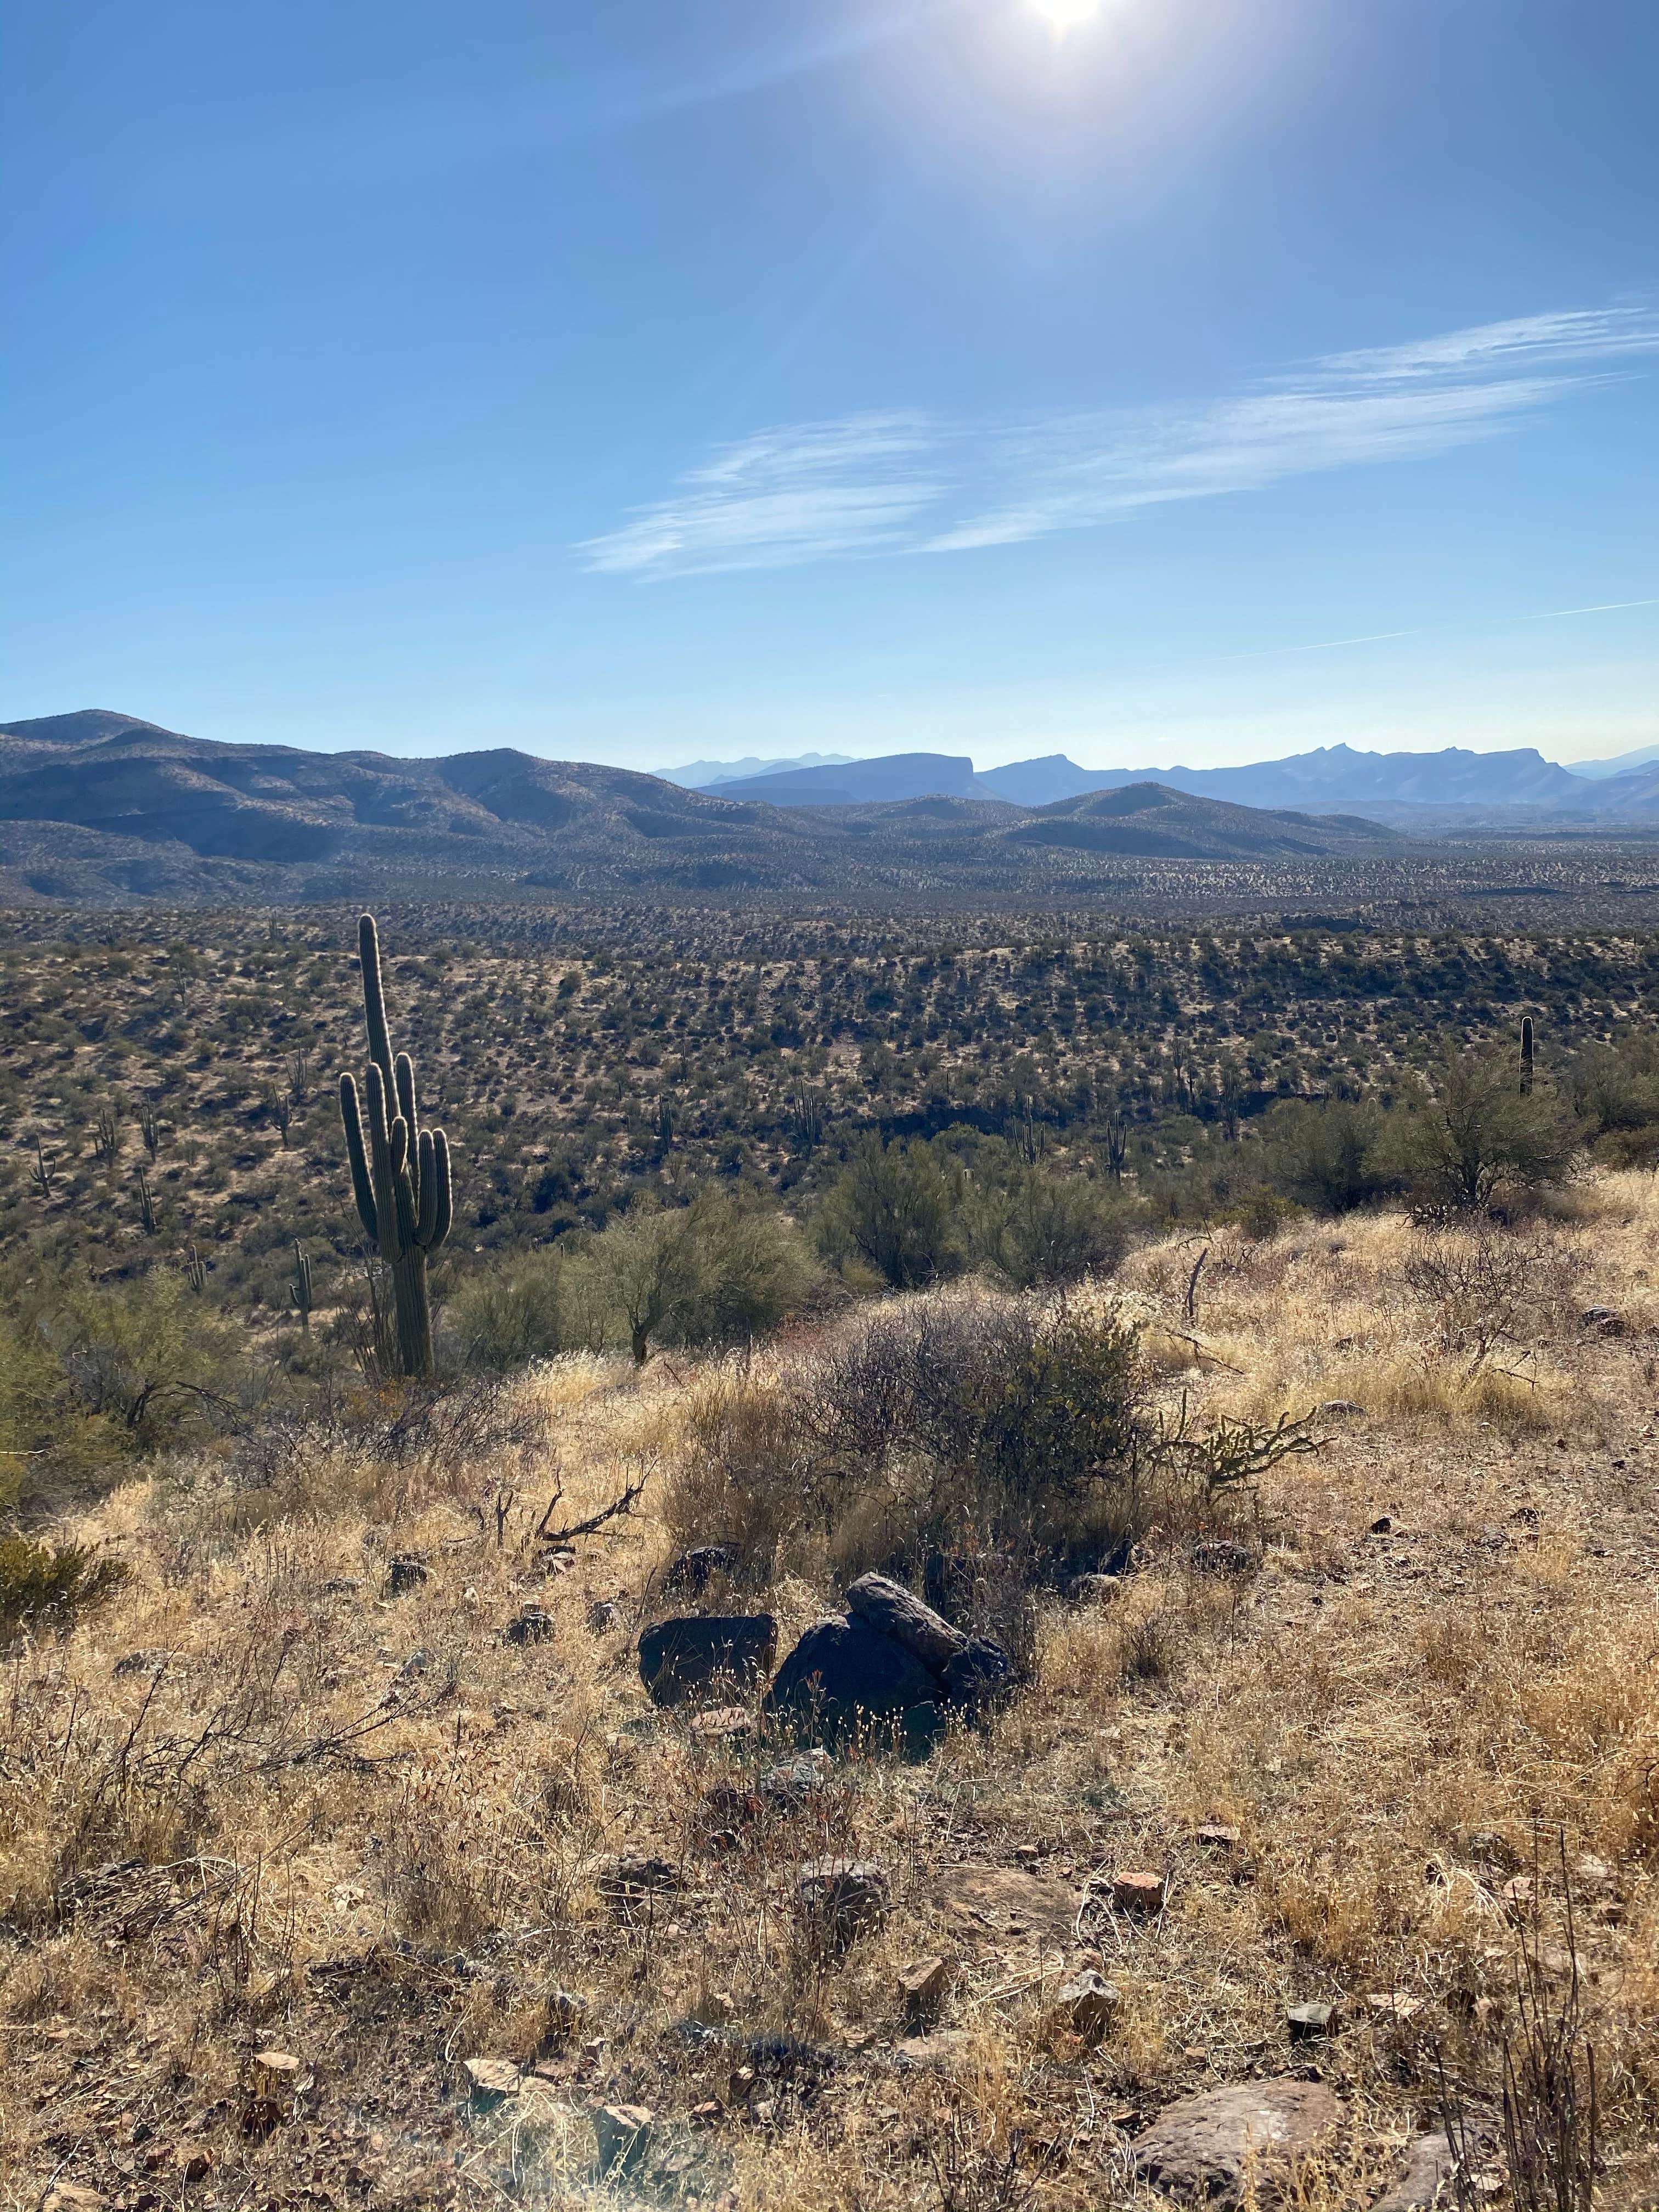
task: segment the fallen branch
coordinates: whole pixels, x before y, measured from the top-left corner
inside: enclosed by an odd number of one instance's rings
[[[565,1547],[585,1536],[591,1535],[614,1519],[629,1511],[643,1493],[649,1474],[642,1474],[637,1481],[628,1484],[622,1493],[597,1512],[582,1520],[556,1529],[548,1526],[552,1515],[562,1501],[562,1487],[556,1488],[534,1532],[532,1540],[556,1548]]]

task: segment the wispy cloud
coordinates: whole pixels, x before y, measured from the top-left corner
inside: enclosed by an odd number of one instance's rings
[[[1395,459],[1423,458],[1504,434],[1567,395],[1607,380],[1617,363],[1659,351],[1659,320],[1642,308],[1565,311],[1478,326],[1408,344],[1324,356],[1231,396],[1165,406],[1057,414],[1020,420],[951,422],[921,414],[872,414],[771,429],[720,451],[685,477],[674,493],[580,547],[594,570],[653,578],[902,552],[957,552],[1102,525],[1148,506],[1263,489],[1290,477]]]

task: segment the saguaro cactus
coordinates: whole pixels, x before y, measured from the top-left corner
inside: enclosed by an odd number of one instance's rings
[[[392,1055],[386,1019],[378,937],[373,916],[360,919],[359,939],[370,1063],[366,1072],[368,1143],[355,1079],[348,1073],[340,1079],[341,1109],[357,1208],[367,1235],[390,1273],[393,1290],[398,1359],[405,1376],[429,1376],[434,1364],[427,1268],[428,1255],[443,1243],[452,1222],[452,1188],[449,1152],[445,1133],[419,1128],[413,1065],[407,1053]]]
[[[1534,1084],[1534,1024],[1531,1016],[1524,1016],[1521,1026],[1520,1067],[1520,1090],[1522,1096],[1531,1094]]]
[[[289,1286],[289,1301],[299,1315],[303,1333],[308,1334],[310,1318],[313,1307],[312,1277],[309,1260],[297,1237],[294,1243],[295,1273]]]

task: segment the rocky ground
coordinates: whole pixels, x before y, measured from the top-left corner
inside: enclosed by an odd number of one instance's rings
[[[815,1729],[763,1684],[826,1613],[869,1620],[845,1573],[782,1573],[758,1593],[674,1560],[662,1519],[700,1370],[565,1361],[418,1432],[298,1431],[258,1461],[196,1463],[114,1493],[80,1531],[128,1559],[132,1579],[101,1613],[9,1653],[0,1767],[0,2204],[33,2208],[639,2203],[939,2210],[1284,2196],[1320,2210],[1425,2203],[1444,2160],[1443,2086],[1468,2124],[1460,2202],[1541,2203],[1509,2168],[1495,2100],[1533,2008],[1595,2047],[1603,2207],[1659,2202],[1659,1528],[1653,1506],[1659,1307],[1646,1275],[1659,1200],[1643,1176],[1588,1187],[1528,1237],[1528,1296],[1480,1362],[1409,1278],[1414,1231],[1391,1217],[1216,1243],[1189,1317],[1190,1243],[1139,1253],[1109,1293],[1139,1322],[1166,1401],[1212,1413],[1322,1407],[1320,1449],[1274,1468],[1219,1542],[1153,1528],[1118,1574],[1040,1592],[1030,1666],[981,1698],[948,1693],[955,1650],[921,1614],[876,1622],[934,1687],[895,1729]],[[772,1631],[708,1639],[727,1676],[659,1681],[664,1620],[765,1612]],[[567,1545],[535,1539],[593,1510],[644,1474],[639,1507]]]

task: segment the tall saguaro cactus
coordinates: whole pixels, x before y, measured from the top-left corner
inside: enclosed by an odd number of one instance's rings
[[[378,936],[374,918],[367,914],[360,919],[359,939],[369,1056],[366,1076],[368,1144],[356,1080],[349,1073],[340,1078],[341,1109],[356,1203],[364,1230],[388,1268],[392,1284],[399,1362],[404,1375],[423,1378],[433,1371],[433,1344],[427,1270],[428,1255],[443,1243],[452,1223],[452,1188],[449,1152],[445,1132],[422,1130],[418,1126],[414,1069],[408,1053],[392,1054],[386,1018]]]
[[[1520,1090],[1523,1096],[1531,1094],[1534,1083],[1534,1024],[1532,1016],[1523,1016],[1521,1027],[1520,1073]]]

